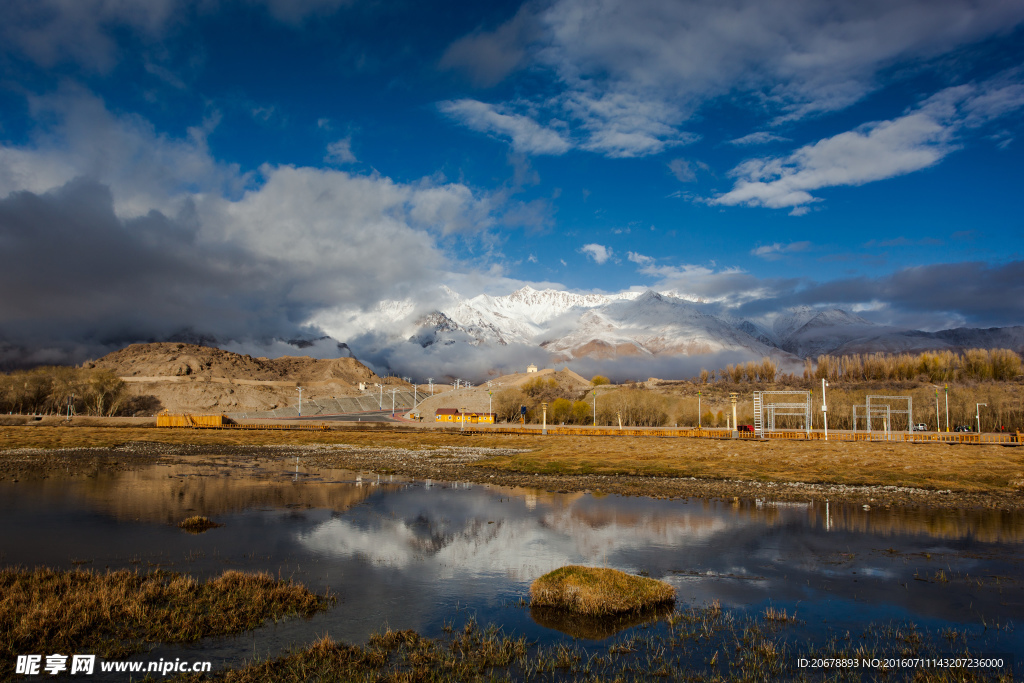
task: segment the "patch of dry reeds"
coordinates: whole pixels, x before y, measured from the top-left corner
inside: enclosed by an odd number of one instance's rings
[[[676,589],[663,581],[632,575],[609,568],[598,568],[570,565],[545,574],[533,582],[530,589],[531,606],[557,608],[578,614],[598,616],[635,612],[674,602]]]
[[[268,619],[277,620],[289,614],[311,616],[332,602],[332,598],[315,595],[299,584],[274,579],[267,574],[230,571],[204,582],[185,575],[167,572],[139,573],[125,570],[103,573],[85,570],[62,571],[48,568],[25,569],[7,568],[0,570],[0,661],[10,667],[17,654],[62,652],[93,653],[115,659],[140,650],[148,643],[189,643],[204,637],[237,633],[259,627]]]

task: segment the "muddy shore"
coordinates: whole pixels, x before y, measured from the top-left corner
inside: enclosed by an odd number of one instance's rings
[[[94,476],[99,472],[126,471],[158,464],[194,463],[209,458],[216,461],[246,463],[256,459],[298,458],[305,473],[315,475],[317,469],[335,468],[439,481],[460,481],[561,492],[584,492],[679,499],[696,498],[725,500],[746,499],[799,502],[830,501],[882,507],[895,506],[938,508],[974,508],[1024,510],[1024,495],[1018,492],[937,490],[899,486],[869,486],[777,481],[773,482],[665,476],[582,474],[557,474],[518,472],[488,465],[488,460],[502,460],[522,450],[468,446],[446,446],[427,448],[368,447],[341,444],[259,445],[190,444],[130,441],[114,447],[49,449],[27,448],[0,450],[0,481],[17,482],[31,479]]]

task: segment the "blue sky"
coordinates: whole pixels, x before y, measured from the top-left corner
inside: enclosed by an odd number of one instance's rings
[[[764,316],[793,305],[840,306],[882,323],[927,329],[1024,323],[1021,201],[1024,92],[1024,2],[985,0],[728,0],[560,0],[494,3],[339,0],[9,0],[0,7],[0,282],[0,341],[58,347],[159,338],[183,329],[236,338],[303,334],[344,308],[369,308],[384,298],[430,298],[440,282],[466,295],[507,293],[524,284],[594,292],[642,288],[673,289],[740,315]]]

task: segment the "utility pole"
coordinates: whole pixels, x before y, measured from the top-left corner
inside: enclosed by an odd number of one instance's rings
[[[593,419],[593,423],[596,428],[596,388],[593,392],[593,412],[594,410]]]
[[[935,390],[935,396],[936,418],[936,432],[941,432],[941,427],[939,409],[939,405],[937,391],[937,387]]]
[[[492,405],[492,401],[493,391],[489,391],[488,393],[489,399],[489,408],[488,413],[493,416]]]
[[[698,391],[698,427],[700,430],[701,426],[701,391]]]
[[[297,387],[297,388],[299,396],[298,411],[298,416],[301,417],[302,413],[301,414],[302,402],[302,390],[303,390],[301,386]]]
[[[433,393],[433,378],[428,378],[428,385],[430,393],[431,397]]]
[[[383,408],[383,404],[382,400],[383,392],[384,385],[379,383],[374,384],[380,388],[379,405],[379,409],[382,410]]]

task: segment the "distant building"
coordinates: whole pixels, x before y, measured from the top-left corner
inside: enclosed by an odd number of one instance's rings
[[[538,369],[536,365],[532,364],[527,367],[527,373],[534,373],[538,372]]]
[[[484,413],[470,412],[462,413],[457,409],[443,408],[435,411],[435,422],[447,422],[459,424],[463,423],[474,424],[482,423],[495,424],[495,413]]]

